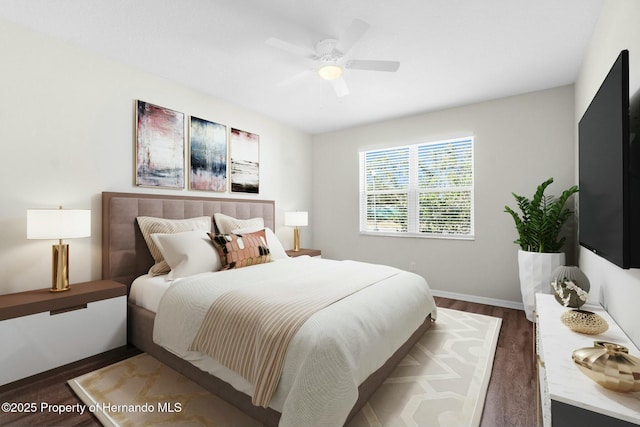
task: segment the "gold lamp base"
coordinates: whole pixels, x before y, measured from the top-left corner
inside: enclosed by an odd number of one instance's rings
[[[293,250],[297,252],[298,251],[300,250],[300,232],[299,227],[295,226],[294,228],[293,235],[294,238],[293,243]]]
[[[60,243],[52,246],[52,286],[50,290],[52,292],[61,292],[70,290],[69,283],[69,275],[68,260],[69,248],[68,244],[63,244],[60,240]]]

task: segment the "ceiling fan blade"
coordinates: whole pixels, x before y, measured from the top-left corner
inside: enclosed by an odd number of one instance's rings
[[[306,77],[312,73],[312,70],[305,70],[292,76],[276,84],[280,87],[285,87],[293,84],[300,80],[304,79]]]
[[[355,19],[347,29],[338,42],[336,46],[336,50],[340,51],[342,54],[346,54],[361,37],[367,32],[370,27],[369,24],[359,19]]]
[[[344,78],[340,77],[340,78],[333,80],[330,81],[331,85],[332,85],[335,92],[338,97],[342,97],[348,95],[349,91],[348,87]]]
[[[272,37],[265,41],[265,43],[271,46],[288,52],[293,54],[308,57],[314,56],[315,52],[312,48],[298,45],[276,38]]]
[[[398,70],[400,62],[396,61],[374,60],[349,60],[346,64],[346,68],[364,70],[377,71],[394,72]]]

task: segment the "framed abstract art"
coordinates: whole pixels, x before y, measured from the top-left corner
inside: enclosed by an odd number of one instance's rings
[[[230,147],[231,169],[231,192],[255,193],[259,193],[259,136],[252,133],[232,128],[230,131]]]
[[[190,162],[189,189],[222,192],[227,191],[227,126],[191,116],[189,130],[189,154]]]
[[[184,188],[185,184],[184,172],[185,114],[139,100],[136,103],[136,172],[135,185],[142,186],[172,188]]]

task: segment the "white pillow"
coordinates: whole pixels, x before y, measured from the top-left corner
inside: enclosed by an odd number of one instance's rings
[[[278,238],[272,230],[268,228],[265,228],[265,233],[272,260],[282,259],[285,258],[289,258],[282,244]]]
[[[161,252],[159,251],[150,235],[156,233],[174,233],[195,230],[202,230],[211,231],[211,218],[207,216],[184,219],[169,219],[141,216],[136,219],[155,263],[149,270],[149,274],[153,276],[170,272],[170,267],[164,259]]]
[[[150,236],[169,265],[171,270],[167,276],[167,280],[173,280],[205,272],[218,271],[222,265],[219,255],[206,231],[202,230],[189,231],[167,234],[159,233],[155,233]]]
[[[248,227],[250,228],[238,229],[233,230],[233,234],[239,235],[244,234],[255,232],[264,229],[268,247],[271,254],[271,259],[276,260],[285,258],[289,258],[283,246],[273,231],[269,228],[265,227],[258,230],[254,230],[253,227]]]
[[[244,233],[255,232],[264,229],[264,219],[260,217],[243,220],[219,213],[215,213],[214,217],[216,225],[220,234],[230,234],[234,233],[237,234],[236,231],[241,229]]]

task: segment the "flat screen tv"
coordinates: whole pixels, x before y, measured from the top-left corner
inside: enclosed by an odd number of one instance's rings
[[[640,160],[638,156],[637,139],[632,129],[637,130],[638,120],[631,116],[637,115],[638,107],[637,99],[630,103],[629,94],[629,53],[624,49],[618,57],[579,123],[579,193],[578,197],[579,241],[582,246],[622,268],[640,268]]]

